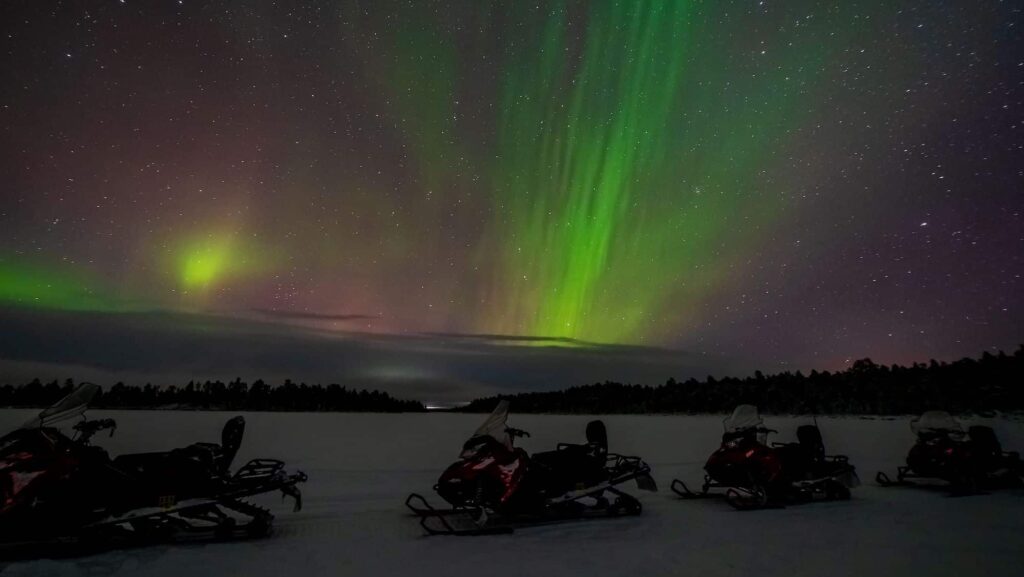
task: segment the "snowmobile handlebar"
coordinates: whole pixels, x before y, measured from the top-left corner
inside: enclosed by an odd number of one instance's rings
[[[529,437],[531,436],[529,432],[519,429],[508,427],[504,431],[511,437]]]
[[[79,433],[79,442],[86,442],[97,432],[108,429],[110,430],[109,436],[112,437],[117,427],[115,419],[98,419],[96,420],[84,420],[74,425],[73,429]]]

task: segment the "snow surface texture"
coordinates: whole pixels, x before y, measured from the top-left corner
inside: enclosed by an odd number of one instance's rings
[[[717,500],[681,501],[667,489],[675,476],[699,487],[704,460],[719,443],[722,416],[606,416],[611,451],[639,455],[651,463],[660,493],[632,491],[645,503],[643,516],[562,524],[485,537],[426,537],[402,504],[410,490],[439,501],[430,489],[443,468],[456,459],[463,441],[484,420],[484,415],[424,414],[396,415],[247,413],[247,432],[235,465],[254,457],[280,458],[309,474],[303,511],[295,513],[275,495],[260,500],[276,513],[276,532],[270,538],[245,542],[157,546],[69,559],[0,564],[4,577],[65,575],[182,576],[228,575],[435,576],[445,575],[528,576],[780,576],[1019,576],[1024,555],[1024,493],[1018,490],[955,499],[937,491],[875,487],[873,477],[880,468],[893,475],[914,440],[906,419],[819,418],[828,453],[849,454],[864,483],[849,502],[818,503],[742,513]],[[168,449],[201,440],[216,441],[229,412],[89,412],[91,418],[114,417],[120,426],[112,440],[101,433],[95,440],[113,454]],[[550,449],[558,442],[581,442],[588,417],[515,415],[509,424],[532,432],[533,438],[518,440],[529,452]],[[998,419],[992,424],[1006,449],[1024,450],[1024,423]],[[796,427],[810,419],[765,416],[765,425],[780,430],[773,440],[793,440]],[[7,431],[31,418],[32,411],[0,411],[0,430]]]

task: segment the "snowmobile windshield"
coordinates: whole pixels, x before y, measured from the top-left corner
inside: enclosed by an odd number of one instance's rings
[[[40,412],[38,416],[27,422],[21,428],[25,429],[49,426],[59,422],[79,416],[88,408],[89,404],[100,390],[100,386],[90,383],[84,383],[55,404]]]
[[[926,434],[947,433],[962,434],[963,430],[959,422],[954,419],[950,414],[944,411],[927,411],[919,417],[912,420],[910,426],[913,432],[917,435]]]
[[[502,444],[506,447],[510,449],[512,448],[511,438],[507,432],[507,423],[509,408],[509,402],[506,400],[501,400],[496,407],[479,428],[472,435],[471,440],[480,437],[490,437]],[[464,448],[463,457],[468,449],[469,443]]]
[[[723,421],[724,427],[726,432],[733,433],[756,428],[761,427],[763,423],[756,406],[752,405],[740,405],[735,408],[733,413]]]

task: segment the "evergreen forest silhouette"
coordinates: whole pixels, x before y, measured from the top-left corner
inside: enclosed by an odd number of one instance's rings
[[[759,371],[749,377],[677,381],[671,379],[658,387],[607,382],[573,387],[562,391],[513,394],[478,399],[459,409],[468,412],[489,412],[500,399],[509,399],[514,413],[630,414],[653,413],[729,413],[737,404],[755,404],[762,412],[781,414],[918,414],[926,410],[944,410],[954,413],[980,413],[1024,410],[1024,344],[1011,355],[985,352],[979,359],[966,358],[953,362],[915,363],[911,366],[879,365],[866,358],[856,361],[846,370],[835,372],[784,372],[765,376]]]
[[[658,387],[606,381],[557,391],[510,394],[477,399],[455,410],[463,412],[490,412],[500,399],[509,399],[514,412],[579,414],[726,413],[739,404],[755,404],[765,413],[818,414],[914,414],[935,408],[955,413],[986,413],[1024,410],[1024,344],[1012,354],[984,352],[979,359],[966,358],[953,362],[914,363],[910,366],[876,364],[869,359],[858,360],[844,371],[783,372],[764,376],[759,370],[753,376],[695,379],[678,382],[672,378]],[[251,384],[237,379],[227,383],[221,381],[191,382],[184,386],[133,386],[120,383],[104,389],[92,403],[92,408],[337,412],[419,412],[427,410],[420,401],[397,399],[385,392],[353,389],[338,385],[309,385],[288,380],[274,387],[259,379]],[[47,407],[74,389],[73,379],[43,383],[38,378],[25,385],[0,385],[0,407]]]

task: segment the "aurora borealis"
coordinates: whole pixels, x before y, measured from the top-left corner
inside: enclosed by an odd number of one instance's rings
[[[855,357],[887,362],[958,358],[1024,341],[1021,276],[1024,269],[1021,12],[1013,3],[696,1],[680,0],[501,2],[146,2],[4,3],[0,95],[0,307],[11,331],[0,344],[0,374],[65,377],[78,370],[159,379],[222,371],[252,379],[279,373],[294,378],[458,381],[463,388],[566,386],[603,378],[637,382],[728,372],[845,367]],[[121,363],[83,343],[100,339],[151,339],[169,353]],[[217,346],[241,351],[254,339],[263,353],[221,368]],[[62,341],[72,353],[34,344],[59,328],[81,340]],[[596,372],[587,347],[618,359]],[[521,363],[537,368],[517,379],[505,373]],[[193,334],[214,340],[186,353]]]

